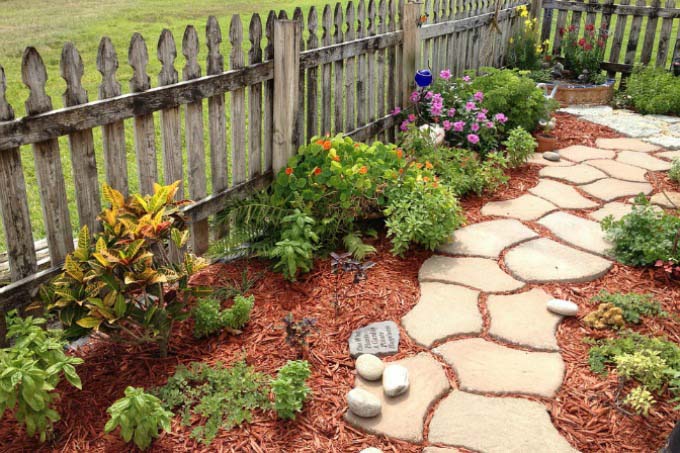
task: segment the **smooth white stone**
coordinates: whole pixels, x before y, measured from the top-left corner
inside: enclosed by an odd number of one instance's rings
[[[565,300],[559,299],[552,299],[547,302],[547,309],[552,312],[558,314],[565,316],[575,316],[578,311],[578,305],[573,302]]]
[[[359,453],[383,453],[383,451],[377,448],[373,447],[369,447],[360,451]]]
[[[384,369],[382,382],[383,384],[383,390],[386,396],[397,396],[406,392],[409,387],[409,380],[408,369],[400,365],[393,364],[388,366]]]
[[[369,392],[361,388],[353,388],[347,395],[347,402],[350,411],[357,416],[367,418],[375,417],[380,414],[382,407],[380,399]]]
[[[382,376],[385,366],[380,358],[372,354],[361,354],[356,360],[355,365],[357,373],[363,378],[370,381],[374,381],[380,379]]]
[[[543,153],[543,158],[549,161],[557,162],[560,161],[560,156],[558,153],[549,151]]]

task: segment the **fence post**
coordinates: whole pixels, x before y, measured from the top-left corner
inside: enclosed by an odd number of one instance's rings
[[[415,73],[417,69],[417,65],[420,61],[420,50],[421,44],[418,23],[420,17],[421,3],[410,3],[404,3],[402,12],[403,38],[402,69],[402,85],[401,89],[402,95],[402,105],[405,106],[409,105],[409,100]]]
[[[294,155],[293,136],[299,103],[298,96],[298,88],[300,60],[300,29],[298,21],[288,20],[277,20],[274,25],[274,82],[273,149],[272,164],[274,174],[286,166],[289,158]]]

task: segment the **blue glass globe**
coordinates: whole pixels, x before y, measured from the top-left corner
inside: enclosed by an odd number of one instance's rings
[[[428,69],[421,69],[416,72],[415,77],[415,81],[418,87],[423,88],[431,85],[433,81],[433,76],[432,72]]]

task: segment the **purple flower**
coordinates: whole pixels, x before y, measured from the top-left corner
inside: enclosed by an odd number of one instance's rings
[[[431,114],[434,116],[441,116],[442,112],[442,108],[441,105],[433,105],[431,109]]]
[[[471,78],[470,77],[466,75],[467,76],[465,76],[461,79],[465,82],[470,82]]]
[[[442,124],[445,131],[449,131],[453,126],[453,125],[450,121],[446,120],[444,120]]]
[[[433,95],[432,100],[433,103],[437,103],[441,104],[443,103],[443,99],[441,94],[439,93],[437,93]]]
[[[488,112],[488,109],[481,109],[481,112],[485,114],[489,113]]]
[[[408,120],[404,120],[401,124],[400,126],[400,130],[403,131],[407,131],[408,129],[409,122]]]
[[[486,118],[486,114],[482,112],[478,112],[476,116],[477,121],[484,121],[488,118]]]
[[[413,102],[418,102],[420,99],[420,94],[416,91],[414,91],[410,96],[410,101]]]
[[[398,106],[392,110],[391,115],[395,116],[401,113],[401,108]]]
[[[494,123],[490,121],[489,121],[487,122],[486,123],[486,127],[490,129],[494,127]]]
[[[432,99],[434,95],[435,94],[431,91],[428,91],[425,96],[425,99],[428,100]]]
[[[480,127],[478,123],[474,123],[471,125],[471,129],[474,133],[475,132],[479,131]]]
[[[411,122],[415,122],[416,120],[416,115],[414,114],[409,114],[408,117],[408,121]]]
[[[449,108],[448,115],[450,117],[454,117],[456,113],[456,109],[455,108],[451,108],[450,110]]]
[[[439,77],[445,80],[449,80],[450,79],[452,75],[450,70],[448,69],[446,69],[441,71],[440,70]]]
[[[467,137],[468,142],[472,144],[476,144],[479,142],[479,138],[478,135],[472,134],[468,134]]]
[[[470,101],[466,103],[465,108],[468,112],[477,108],[475,103]]]
[[[474,99],[479,102],[483,101],[484,97],[484,95],[481,91],[477,91],[473,96]]]
[[[506,117],[503,113],[499,113],[494,116],[495,120],[501,123],[502,124],[506,123],[508,120],[507,115]]]
[[[453,126],[455,131],[459,132],[463,131],[463,129],[465,126],[465,122],[463,121],[458,121],[453,124]]]

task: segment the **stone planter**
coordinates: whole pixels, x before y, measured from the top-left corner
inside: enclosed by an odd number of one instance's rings
[[[537,143],[536,153],[541,153],[549,151],[553,151],[559,147],[559,141],[557,137],[550,135],[542,133],[535,133],[534,137]]]
[[[576,84],[562,83],[558,83],[558,88],[553,98],[558,101],[562,107],[573,105],[607,105],[611,102],[614,92],[614,88],[613,83],[606,83],[608,84],[592,86],[585,86]],[[555,85],[547,87],[550,89]]]

